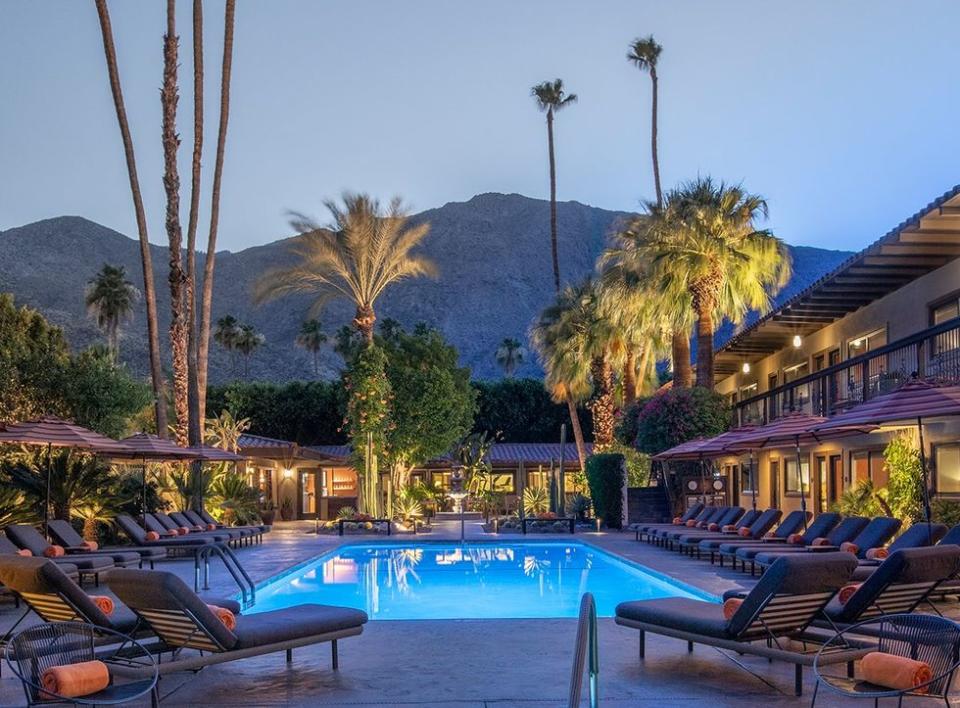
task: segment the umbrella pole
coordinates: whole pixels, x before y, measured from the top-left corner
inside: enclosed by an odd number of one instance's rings
[[[707,499],[706,494],[707,488],[705,466],[704,459],[702,455],[700,457],[701,479],[701,494],[704,506],[707,506]]]
[[[924,513],[928,528],[928,545],[932,545],[932,532],[931,521],[932,515],[929,494],[928,474],[923,432],[923,426],[921,417],[917,417],[917,421],[919,437],[919,449],[922,474]]]
[[[49,540],[49,530],[48,526],[50,505],[51,489],[52,461],[52,444],[48,443],[47,450],[46,490],[44,510],[44,534]]]
[[[807,515],[806,498],[803,485],[801,458],[799,436],[796,436],[795,441],[795,447],[797,467],[797,472],[801,501],[801,510],[803,517],[804,525],[804,529],[807,530]]]
[[[752,499],[752,507],[755,512],[757,508],[757,500],[756,483],[754,471],[754,464],[753,451],[751,447],[749,454],[749,475]]]
[[[142,474],[142,512],[144,528],[146,528],[147,498],[147,464],[145,456],[143,459]]]

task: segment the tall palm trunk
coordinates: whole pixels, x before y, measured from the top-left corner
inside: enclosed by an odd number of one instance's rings
[[[186,446],[188,442],[188,375],[186,305],[184,297],[185,283],[187,278],[182,261],[182,232],[179,213],[180,203],[179,194],[180,184],[177,162],[177,154],[180,142],[176,130],[176,112],[178,100],[177,73],[178,49],[179,38],[176,34],[175,19],[175,0],[167,0],[167,31],[164,37],[164,59],[163,86],[161,90],[162,118],[162,137],[164,160],[164,175],[163,180],[167,201],[165,222],[169,246],[169,272],[168,277],[171,299],[171,313],[170,334],[173,371],[173,397],[176,416],[175,437],[177,443]]]
[[[552,262],[555,288],[559,293],[561,285],[558,249],[557,219],[556,184],[556,171],[553,128],[553,109],[548,109],[546,117],[547,121],[550,187],[550,209]]]
[[[595,389],[593,397],[589,405],[593,421],[595,450],[601,451],[609,447],[613,442],[614,437],[615,413],[613,382],[613,370],[605,356],[597,356],[592,359],[590,367]]]
[[[376,319],[375,313],[372,307],[367,305],[363,306],[358,306],[353,322],[361,334],[366,345],[372,345],[374,341],[374,327]]]
[[[94,0],[100,24],[110,85],[123,145],[137,224],[144,284],[144,297],[146,309],[149,356],[157,433],[162,438],[167,437],[167,413],[160,353],[154,277],[146,219],[136,166],[135,155],[120,82],[111,24],[106,0]]]
[[[632,347],[627,347],[623,376],[623,398],[625,407],[631,404],[636,400],[636,353]]]
[[[638,374],[636,378],[636,384],[634,394],[635,399],[643,395],[646,387],[648,376],[648,369],[650,365],[651,355],[651,346],[645,346],[642,350],[640,360],[637,367]]]
[[[698,311],[697,328],[697,352],[696,385],[711,389],[714,384],[714,366],[713,337],[715,330],[711,306]]]
[[[232,62],[235,11],[236,0],[226,0],[225,7],[224,40],[221,81],[220,112],[217,147],[212,189],[210,224],[205,260],[198,348],[198,385],[200,418],[205,420],[209,345],[216,245],[219,215],[219,208],[225,146],[229,114],[230,86]]]
[[[585,470],[586,455],[586,451],[583,433],[578,414],[577,407],[571,396],[567,395],[566,400],[576,447],[577,451],[578,459],[581,471]]]
[[[187,266],[186,299],[188,334],[188,403],[189,415],[188,436],[191,447],[202,443],[203,429],[203,420],[200,414],[200,395],[198,377],[198,338],[196,312],[196,237],[200,199],[202,146],[203,142],[203,67],[202,0],[193,0],[193,76],[194,111],[192,171],[190,208],[187,232]]]
[[[677,330],[672,333],[671,340],[673,371],[673,386],[677,388],[690,388],[692,381],[692,374],[690,362],[690,352],[689,333],[684,330]]]
[[[660,208],[663,204],[663,200],[660,175],[658,152],[658,79],[655,65],[650,67],[650,73],[652,84],[652,110],[651,133],[651,145],[653,166],[657,203]]]

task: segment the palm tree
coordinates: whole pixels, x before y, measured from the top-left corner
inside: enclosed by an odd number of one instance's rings
[[[96,317],[98,326],[105,334],[112,361],[116,361],[119,348],[119,334],[121,322],[132,317],[134,303],[140,296],[140,292],[127,278],[124,267],[104,264],[101,270],[89,280],[85,295],[85,302],[88,312]]]
[[[651,149],[657,204],[662,206],[663,198],[661,186],[658,153],[658,84],[657,63],[663,47],[657,43],[652,35],[645,38],[636,38],[631,44],[626,58],[642,71],[649,72],[652,84]]]
[[[106,0],[95,0],[101,31],[108,76],[123,146],[137,225],[144,284],[144,293],[147,317],[148,344],[156,426],[159,435],[165,438],[168,426],[163,374],[159,343],[159,331],[153,270],[146,218],[136,165],[135,154],[121,87],[111,23]]]
[[[236,350],[235,346],[240,330],[240,323],[233,315],[226,315],[218,319],[216,329],[214,333],[214,339],[223,349],[231,354],[231,360],[235,365],[235,358],[234,353]]]
[[[211,324],[215,261],[224,155],[229,113],[232,61],[236,0],[225,0],[224,36],[221,81],[219,126],[212,189],[209,233],[204,266],[204,272],[198,343],[198,360],[197,375],[199,395],[199,419],[204,420],[206,416],[206,392],[208,376],[208,359]]]
[[[347,192],[343,196],[343,206],[329,200],[324,204],[333,217],[329,228],[323,228],[306,216],[294,212],[291,224],[300,235],[291,248],[300,261],[296,265],[267,272],[257,283],[254,299],[259,302],[290,293],[308,292],[317,296],[309,313],[316,316],[329,299],[341,297],[351,300],[357,309],[353,322],[368,346],[372,344],[376,318],[374,306],[379,296],[392,284],[411,278],[436,275],[437,270],[433,261],[413,250],[423,242],[430,229],[429,223],[410,225],[408,215],[398,197],[385,210],[371,196]]]
[[[511,378],[519,365],[523,363],[527,355],[527,351],[518,340],[511,338],[505,338],[501,343],[496,351],[496,360],[498,364],[504,370],[506,377]]]
[[[254,325],[246,324],[242,324],[239,328],[234,344],[235,349],[241,353],[244,357],[244,375],[249,376],[249,358],[257,349],[265,343],[265,336],[256,331]]]
[[[761,197],[746,192],[742,187],[713,182],[708,176],[692,181],[669,193],[665,209],[673,214],[669,228],[649,230],[641,249],[649,261],[653,280],[662,291],[669,292],[684,288],[689,292],[691,306],[697,317],[697,386],[712,387],[714,382],[713,338],[718,320],[725,317],[738,324],[750,310],[769,312],[773,294],[789,281],[792,263],[786,246],[768,231],[756,229],[756,220],[767,217],[767,204]]]
[[[553,125],[555,113],[567,106],[577,101],[577,94],[565,94],[562,79],[556,79],[552,82],[546,81],[531,88],[531,94],[535,99],[540,110],[546,113],[548,144],[550,183],[551,237],[552,261],[555,287],[556,291],[560,291],[561,285],[558,248],[557,221],[556,182],[556,170]]]
[[[314,371],[315,375],[319,373],[318,354],[322,346],[327,340],[327,336],[322,332],[322,328],[320,320],[315,318],[310,320],[304,321],[296,338],[297,345],[312,353],[313,357]]]

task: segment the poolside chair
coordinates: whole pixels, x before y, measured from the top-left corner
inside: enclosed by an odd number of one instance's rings
[[[180,525],[175,522],[167,515],[158,513],[149,513],[144,515],[144,520],[147,528],[159,534],[163,537],[171,533],[179,534]],[[188,536],[211,539],[216,542],[225,544],[233,542],[240,536],[218,531],[216,532],[207,532],[189,533]]]
[[[742,547],[761,545],[767,543],[766,548],[770,548],[770,544],[784,544],[790,536],[800,531],[805,521],[809,521],[812,516],[810,512],[804,512],[797,510],[786,515],[773,532],[765,534],[762,538],[756,539],[739,538],[713,541],[706,541],[701,552],[711,551],[710,560],[712,564],[716,558],[722,568],[725,558],[730,558],[734,569],[736,566],[735,552]]]
[[[707,528],[709,523],[717,521],[731,507],[725,506],[718,506],[716,507],[706,507],[701,514],[697,515],[692,523],[689,521],[681,525],[665,525],[652,531],[648,536],[648,541],[658,545],[662,542],[664,535],[673,532],[681,530],[689,530],[697,528]]]
[[[661,523],[646,523],[638,525],[635,529],[637,542],[643,540],[651,532],[656,529],[685,524],[689,520],[694,519],[703,512],[707,508],[700,502],[696,502],[688,508],[684,514],[679,517],[677,522]]]
[[[230,630],[180,578],[169,572],[126,569],[114,571],[108,579],[110,587],[118,597],[155,631],[158,636],[174,651],[172,659],[160,665],[161,673],[197,669],[210,665],[277,652],[284,650],[289,664],[294,648],[331,641],[333,669],[338,669],[337,640],[359,635],[368,619],[365,612],[350,608],[310,604],[236,617],[236,628]],[[184,654],[186,649],[200,650],[200,655]]]
[[[147,531],[142,527],[130,516],[126,514],[120,514],[114,519],[117,525],[132,542],[138,546],[147,547],[163,547],[174,551],[178,550],[191,554],[195,552],[196,548],[215,544],[214,539],[197,535],[185,536],[162,536],[157,540],[148,540]],[[154,525],[159,523],[154,520]]]
[[[14,544],[4,535],[0,535],[0,559],[11,557],[22,557],[19,552],[22,550]],[[57,564],[61,571],[71,579],[75,581],[79,580],[79,571],[77,567],[71,563],[67,562]],[[18,605],[20,600],[17,600]]]
[[[947,534],[947,527],[941,524],[920,522],[913,525],[891,543],[886,550],[891,555],[895,552],[901,550],[926,547],[931,543],[935,544]],[[852,578],[855,582],[865,580],[881,564],[882,560],[861,559],[858,567],[854,572]]]
[[[756,554],[753,561],[756,566],[762,568],[768,567],[779,557],[784,554],[818,552],[838,551],[843,543],[851,542],[870,523],[868,518],[856,516],[852,516],[844,519],[827,534],[823,537],[827,542],[823,545],[817,545],[809,544],[805,546],[793,544],[787,544]]]
[[[228,534],[232,541],[238,541],[242,546],[244,541],[248,544],[253,543],[260,532],[252,527],[221,527],[211,530],[207,528],[208,524],[198,523],[182,512],[172,512],[166,516],[179,525],[185,527],[196,533]]]
[[[98,558],[104,558],[112,562],[113,566],[119,567],[140,566],[141,558],[140,554],[129,550],[123,551],[91,551],[83,547],[63,547],[72,562],[76,562],[79,568],[83,568],[83,561]],[[43,557],[52,544],[33,526],[17,524],[11,524],[6,527],[7,536],[16,544],[31,551],[34,556]]]
[[[708,533],[710,524],[715,524],[719,527],[735,524],[744,514],[744,508],[737,506],[732,507],[727,507],[723,514],[720,515],[715,521],[710,522],[701,530]],[[668,547],[671,551],[677,543],[680,537],[690,533],[692,530],[681,526],[682,530],[670,530],[660,535],[662,540],[660,545]]]
[[[739,560],[742,564],[742,568],[745,572],[747,561],[751,564],[750,573],[754,576],[756,567],[755,559],[758,554],[768,552],[780,547],[786,547],[787,538],[777,537],[773,539],[766,539],[760,544],[741,546],[735,551],[734,560],[734,568],[736,569],[735,561]],[[790,545],[801,547],[809,546],[815,539],[825,536],[839,523],[842,517],[837,513],[829,512],[818,515],[809,525],[804,533],[800,534],[798,543]]]
[[[201,509],[199,512],[187,511],[188,516],[194,514],[203,521],[207,523],[217,525],[218,528],[259,528],[264,533],[269,532],[272,528],[272,526],[265,524],[254,525],[247,527],[229,527],[219,522],[210,515],[205,509]]]
[[[732,525],[732,529],[725,531],[706,531],[682,535],[678,540],[679,550],[695,556],[698,560],[702,556],[701,544],[707,541],[713,541],[720,542],[737,538],[750,539],[758,542],[775,524],[781,515],[781,511],[774,509],[769,509],[762,512],[755,510],[747,511],[738,523]],[[708,550],[704,546],[703,551]]]
[[[80,582],[92,577],[95,585],[99,585],[99,574],[117,567],[109,556],[95,555],[80,558],[75,556],[63,556],[51,559],[54,563],[61,564],[66,563],[76,568]],[[44,558],[44,552],[50,545],[41,534],[31,527],[21,525],[11,524],[5,528],[6,537],[15,544],[18,548],[30,551],[33,556]],[[33,534],[27,533],[28,528]]]
[[[865,559],[869,551],[881,548],[897,533],[902,525],[902,521],[892,517],[881,516],[873,519],[866,526],[851,542],[857,547],[856,556],[860,559]]]
[[[84,540],[67,520],[49,520],[48,527],[50,534],[66,549],[67,553],[80,555],[92,553],[109,555],[118,554],[137,553],[140,557],[140,568],[146,561],[152,570],[155,561],[165,559],[168,555],[167,550],[162,548],[123,546],[99,547],[95,552],[87,550],[83,545]]]
[[[793,663],[795,667],[795,692],[799,696],[802,690],[802,668],[813,664],[813,654],[792,649],[787,644],[788,640],[807,638],[806,630],[831,599],[845,585],[857,562],[850,554],[833,552],[821,554],[796,554],[778,559],[744,598],[729,620],[724,618],[724,607],[720,603],[684,598],[670,598],[625,602],[617,606],[614,619],[618,625],[640,630],[640,659],[644,657],[646,632],[685,640],[691,652],[695,643]],[[849,661],[863,653],[862,647],[847,651],[840,651],[830,657],[829,661]]]

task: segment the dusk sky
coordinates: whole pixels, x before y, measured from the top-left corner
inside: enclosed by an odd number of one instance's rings
[[[559,76],[581,100],[557,117],[558,198],[629,211],[654,194],[649,149],[650,80],[624,59],[629,40],[652,32],[664,48],[659,68],[661,93],[661,161],[665,187],[702,173],[737,182],[769,198],[772,230],[790,243],[856,249],[871,241],[960,180],[957,67],[960,6],[957,2],[714,2],[404,1],[239,1],[237,10],[233,90],[220,229],[220,247],[234,251],[291,234],[284,213],[291,208],[322,216],[321,201],[348,188],[381,196],[402,195],[416,212],[492,190],[548,198],[545,123],[529,94],[532,84]],[[63,214],[81,215],[134,237],[136,232],[119,135],[108,84],[93,1],[6,2],[1,7],[0,230]],[[164,243],[159,90],[164,4],[158,1],[109,3],[153,242]],[[205,8],[207,92],[205,167],[213,167],[223,20],[223,2],[207,2]],[[188,183],[192,125],[190,1],[181,0],[181,178]],[[211,169],[204,172],[206,211]],[[184,219],[190,191],[183,189]]]

